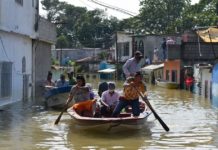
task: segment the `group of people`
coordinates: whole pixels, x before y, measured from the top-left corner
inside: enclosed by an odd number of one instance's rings
[[[92,116],[100,117],[98,116],[109,117],[118,117],[122,110],[128,107],[132,107],[132,114],[136,117],[140,115],[140,111],[139,92],[144,93],[146,92],[146,87],[143,81],[142,75],[140,72],[140,68],[139,63],[142,57],[142,52],[136,51],[134,57],[130,59],[125,63],[123,67],[123,71],[126,77],[126,80],[123,85],[123,92],[122,94],[116,91],[116,86],[114,82],[105,82],[99,85],[99,91],[98,93],[100,97],[100,107],[96,108],[96,102],[97,100],[90,96],[90,89],[87,85],[84,77],[80,75],[76,77],[76,83],[71,89],[68,100],[67,100],[66,104],[69,104],[73,99],[75,104],[71,107],[81,115],[88,116]]]
[[[58,80],[54,82],[52,78],[53,75],[51,71],[49,71],[47,76],[47,80],[45,82],[45,86],[44,84],[45,88],[46,88],[50,89],[54,87],[64,87],[70,85],[75,85],[76,83],[76,81],[74,77],[73,72],[69,72],[68,75],[68,80],[66,80],[66,78],[64,74],[61,74],[59,79]]]
[[[127,78],[123,85],[123,94],[121,94],[117,91],[116,90],[116,86],[114,82],[109,82],[104,85],[108,86],[105,88],[106,90],[102,92],[100,99],[100,105],[97,110],[96,105],[97,100],[90,96],[90,89],[87,85],[84,77],[82,76],[77,76],[76,79],[76,83],[72,88],[70,92],[69,97],[66,103],[70,103],[73,99],[74,101],[74,105],[72,106],[75,111],[80,115],[94,117],[92,116],[99,117],[118,117],[121,111],[126,108],[130,106],[132,107],[132,112],[135,117],[139,116],[140,112],[140,107],[138,90],[143,93],[145,93],[146,89],[144,82],[142,80],[142,76],[140,72],[137,72],[136,74]]]
[[[142,57],[142,53],[140,51],[136,51],[133,58],[128,59],[123,66],[123,71],[125,75],[126,80],[123,85],[123,90],[122,94],[116,90],[116,86],[114,82],[105,82],[99,85],[99,89],[98,93],[100,98],[100,103],[98,103],[92,90],[86,82],[85,78],[81,75],[77,76],[75,82],[70,82],[73,76],[70,74],[68,74],[69,81],[66,81],[65,76],[61,73],[60,78],[55,84],[52,80],[52,73],[48,72],[46,84],[49,86],[53,86],[60,87],[68,85],[73,84],[69,94],[68,100],[66,101],[66,105],[70,104],[73,99],[74,102],[73,109],[79,114],[83,116],[97,117],[101,116],[106,117],[118,117],[122,110],[131,107],[132,109],[132,114],[136,117],[140,115],[140,111],[139,92],[144,93],[146,92],[146,87],[141,73],[140,72],[141,67],[140,65],[140,61]],[[101,104],[98,106],[97,104]]]

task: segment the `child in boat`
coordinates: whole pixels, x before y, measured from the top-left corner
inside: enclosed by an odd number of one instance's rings
[[[108,90],[103,92],[102,94],[101,101],[102,104],[101,109],[101,115],[105,116],[109,116],[107,117],[111,116],[112,113],[119,100],[120,93],[119,95],[119,93],[115,91],[115,83],[111,82],[109,82],[108,85]]]
[[[132,112],[135,117],[139,116],[140,112],[140,108],[139,97],[138,91],[140,92],[144,94],[146,92],[146,88],[145,84],[142,80],[142,76],[140,72],[136,72],[136,73],[133,79],[132,77],[128,78],[124,84],[124,91],[123,89],[124,96],[121,97],[118,104],[112,114],[113,117],[117,117],[120,113],[122,109],[129,105],[132,107]],[[136,87],[138,90],[137,92]]]
[[[75,104],[72,106],[75,111],[79,114],[83,116],[93,116],[93,112],[96,100],[91,100],[90,97],[90,93],[89,88],[86,84],[85,78],[82,76],[80,75],[76,77],[76,85],[74,85],[71,89],[67,103],[69,103],[73,99]]]

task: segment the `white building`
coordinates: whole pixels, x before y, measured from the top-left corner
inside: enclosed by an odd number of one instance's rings
[[[28,99],[35,95],[35,80],[36,76],[35,69],[36,56],[37,52],[36,53],[38,43],[40,42],[38,29],[39,27],[39,12],[38,8],[39,2],[38,0],[0,0],[0,105],[3,105],[15,102],[24,99]]]
[[[115,35],[115,42],[112,48],[113,49],[115,49],[115,60],[117,60],[119,62],[125,62],[125,61],[133,56],[132,39],[132,33],[121,32],[120,30],[120,32],[116,32]]]

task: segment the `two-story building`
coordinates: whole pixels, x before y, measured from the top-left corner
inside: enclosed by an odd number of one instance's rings
[[[55,40],[55,26],[47,27],[48,31],[42,29],[43,27],[39,24],[43,24],[43,20],[40,19],[39,14],[39,0],[4,0],[0,2],[0,105],[4,105],[25,99],[28,99],[35,96],[36,84],[36,80],[43,77],[45,80],[47,72],[50,68],[50,60],[49,55],[51,47]],[[53,35],[49,40],[48,36],[43,35],[51,30]],[[41,27],[41,33],[38,32]],[[41,72],[42,76],[39,76]],[[40,64],[37,62],[41,62]]]

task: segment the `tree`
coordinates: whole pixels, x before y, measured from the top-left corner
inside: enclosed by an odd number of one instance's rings
[[[193,5],[187,8],[182,15],[181,26],[182,29],[185,30],[192,28],[196,26],[216,26],[217,24],[218,18],[217,13],[216,9],[217,10],[216,6],[218,2],[217,0],[200,0],[198,4]]]
[[[43,9],[44,9],[48,12],[48,16],[47,14],[48,19],[55,23],[56,23],[57,29],[57,36],[59,37],[63,34],[68,43],[68,47],[82,47],[80,46],[89,47],[96,47],[107,48],[111,46],[112,42],[112,38],[111,38],[114,32],[118,27],[119,22],[118,19],[114,18],[108,19],[103,10],[95,9],[97,10],[87,11],[87,9],[83,7],[76,7],[72,5],[63,2],[59,2],[59,0],[44,0],[42,1]],[[59,45],[57,42],[57,47],[59,47]]]
[[[59,48],[67,48],[69,44],[68,43],[67,38],[64,36],[66,35],[62,35],[57,38],[56,47]]]
[[[175,31],[174,27],[177,20],[181,19],[181,14],[185,7],[186,7],[190,5],[190,0],[157,0],[153,1],[149,0],[142,0],[140,3],[141,9],[140,7],[139,21],[138,28],[139,28],[145,33],[155,34],[166,33],[174,33]]]

